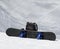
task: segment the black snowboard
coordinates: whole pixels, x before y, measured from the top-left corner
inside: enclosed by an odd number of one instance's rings
[[[8,29],[7,29],[6,33],[8,36],[12,36],[25,38],[33,38],[46,40],[54,40],[52,41],[56,40],[56,35],[52,32],[40,32],[36,31],[26,30],[20,29],[22,30],[18,29],[10,28]]]

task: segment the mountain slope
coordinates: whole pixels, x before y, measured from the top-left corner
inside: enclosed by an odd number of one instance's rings
[[[1,2],[0,9],[0,18],[1,16],[0,21],[0,31],[6,31],[6,29],[10,27],[19,28],[19,29],[25,27],[26,23],[26,22],[30,21],[28,22],[36,22],[38,24],[39,30],[40,31],[49,31],[53,32],[57,35],[59,35],[58,37],[59,39],[60,37],[59,38],[60,35],[60,1],[58,0],[24,0],[26,1],[22,0],[8,0],[4,1],[6,0],[1,0],[0,4]]]
[[[18,28],[20,27],[20,29],[23,24],[18,22],[18,20],[9,14],[4,8],[0,6],[0,31],[1,31],[5,32],[7,28],[11,27]]]

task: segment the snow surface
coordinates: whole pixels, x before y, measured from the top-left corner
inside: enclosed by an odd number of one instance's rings
[[[17,29],[25,28],[26,22],[36,22],[38,24],[39,30],[40,31],[49,31],[53,32],[58,36],[56,37],[60,38],[60,0],[0,0],[0,30],[1,32],[5,32],[7,28],[13,27],[14,28],[19,28]]]
[[[0,31],[0,49],[60,49],[60,40],[52,41],[46,40],[42,40],[32,39],[24,38],[14,37],[10,37],[5,34],[6,33],[1,33]]]
[[[0,49],[46,49],[44,48],[49,49],[58,49],[60,46],[60,0],[0,0]],[[14,37],[16,38],[12,37],[9,37],[5,35],[6,29],[11,27],[21,29],[21,28],[25,28],[26,22],[36,22],[38,24],[39,30],[40,31],[50,31],[55,33],[57,37],[58,40],[56,41],[52,41],[40,40],[26,39],[18,38]]]

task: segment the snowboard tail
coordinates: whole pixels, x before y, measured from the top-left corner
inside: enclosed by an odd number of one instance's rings
[[[32,38],[37,39],[50,40],[54,40],[52,41],[56,40],[56,35],[52,32],[41,32],[37,31],[25,30],[12,28],[8,28],[10,29],[7,29],[6,33],[8,36],[12,36],[24,38]]]

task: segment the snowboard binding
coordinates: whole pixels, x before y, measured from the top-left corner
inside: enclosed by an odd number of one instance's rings
[[[35,23],[33,23],[27,22],[26,26],[26,30],[24,30],[24,28],[21,29],[9,28],[6,30],[6,34],[9,36],[12,36],[25,38],[33,38],[36,39],[34,38],[38,39],[49,40],[54,40],[52,41],[56,40],[56,35],[52,32],[39,32],[38,29],[38,25]]]

